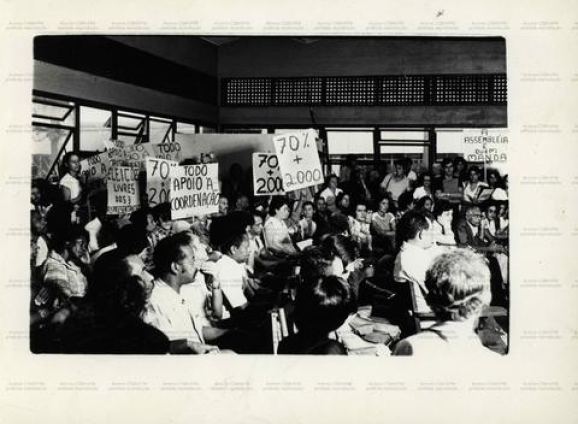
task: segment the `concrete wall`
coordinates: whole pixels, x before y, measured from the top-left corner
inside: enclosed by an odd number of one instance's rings
[[[248,37],[220,46],[218,52],[219,78],[241,77],[338,76],[342,75],[355,76],[421,74],[506,73],[506,51],[505,40],[498,38],[363,38],[322,38],[311,44],[300,43],[289,37],[284,38]]]
[[[214,123],[217,119],[217,107],[196,101],[121,82],[58,66],[35,60],[34,75],[34,89],[71,97],[97,102],[138,111],[147,111],[161,115],[172,116],[188,120]]]

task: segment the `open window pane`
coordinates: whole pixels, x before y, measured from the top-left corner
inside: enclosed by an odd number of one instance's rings
[[[149,140],[152,143],[160,143],[171,142],[172,138],[172,122],[158,118],[151,118],[149,122],[150,131]]]
[[[111,140],[111,111],[82,106],[80,109],[80,148],[84,151],[104,151],[104,140]]]

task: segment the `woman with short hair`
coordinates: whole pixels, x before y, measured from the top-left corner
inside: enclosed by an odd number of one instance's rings
[[[435,356],[460,355],[466,358],[495,355],[490,350],[483,346],[475,331],[478,325],[479,317],[484,307],[489,305],[491,300],[490,279],[490,272],[485,260],[482,256],[467,249],[456,249],[451,252],[443,254],[436,258],[427,272],[425,284],[428,290],[426,300],[429,306],[436,316],[437,322],[433,325],[422,331],[399,342],[394,349],[393,355],[417,355],[435,357]]]

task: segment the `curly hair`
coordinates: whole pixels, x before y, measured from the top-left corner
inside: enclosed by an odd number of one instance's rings
[[[433,263],[427,272],[425,284],[429,292],[426,297],[427,302],[439,319],[446,320],[462,321],[479,314],[484,306],[489,305],[491,299],[490,282],[490,272],[484,257],[468,249],[457,249],[451,252],[440,255]]]

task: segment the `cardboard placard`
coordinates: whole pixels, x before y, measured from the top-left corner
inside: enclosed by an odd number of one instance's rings
[[[279,166],[278,158],[275,154],[267,153],[253,153],[252,159],[254,195],[256,196],[269,195],[277,195],[284,194],[283,183]]]
[[[122,166],[111,168],[108,173],[107,184],[108,197],[107,206],[107,214],[114,215],[126,213],[130,213],[140,208],[140,196],[138,180],[138,173],[131,167]]]
[[[110,160],[112,166],[128,166],[145,172],[145,158],[150,157],[176,161],[180,161],[180,155],[181,147],[179,143],[163,143],[155,144],[146,143],[127,146],[121,149],[115,148],[108,150]]]
[[[323,183],[324,179],[316,143],[316,132],[312,129],[304,131],[282,134],[274,137],[273,140],[281,171],[285,191],[291,191],[309,187]]]
[[[178,166],[170,168],[171,188],[170,194],[171,214],[171,219],[181,219],[196,216],[214,213],[218,211],[219,193],[218,170],[218,164],[205,164],[201,165]]]
[[[146,187],[148,199],[148,204],[152,207],[160,203],[169,202],[170,200],[170,172],[171,168],[178,166],[178,162],[167,160],[147,157],[145,160],[146,162]]]
[[[110,166],[110,160],[108,152],[104,152],[90,157],[80,162],[82,173],[86,173],[88,176],[86,189],[91,190],[95,190],[106,187],[107,177]]]
[[[508,137],[506,129],[468,129],[463,131],[462,151],[465,160],[469,162],[483,162],[489,164],[507,164]]]

